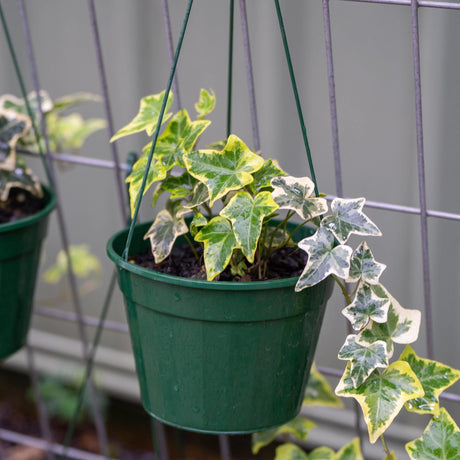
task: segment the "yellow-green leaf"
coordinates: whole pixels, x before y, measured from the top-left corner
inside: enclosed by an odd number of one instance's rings
[[[200,94],[199,100],[195,105],[195,109],[197,113],[200,118],[204,118],[214,110],[216,102],[216,99],[214,91],[212,89],[209,93],[206,89],[201,89]]]
[[[344,406],[340,398],[335,395],[330,385],[324,376],[317,370],[314,364],[311,369],[306,389],[304,396],[303,403],[307,405],[313,405],[335,407],[340,408]]]
[[[410,400],[406,404],[406,409],[411,412],[421,413],[419,414],[430,413],[436,415],[440,414],[439,396],[443,391],[460,379],[460,371],[452,368],[439,362],[418,357],[411,347],[408,344],[399,359],[408,363],[420,381],[425,392],[424,396]]]
[[[346,445],[336,453],[331,449],[324,447],[320,447],[312,451],[308,456],[308,460],[364,460],[359,442],[359,438],[355,438],[353,441]]]
[[[434,417],[431,421],[421,437],[411,442],[406,444],[406,450],[412,460],[460,460],[460,431],[458,427],[446,410],[442,408],[438,416]]]
[[[309,458],[305,452],[301,448],[294,444],[288,443],[277,447],[276,450],[275,460],[309,460]]]
[[[251,188],[254,193],[263,189],[271,187],[271,180],[276,177],[285,176],[286,174],[280,167],[278,161],[273,159],[267,159],[262,168],[253,174],[254,180],[255,181],[251,184]]]
[[[355,398],[361,406],[368,427],[370,442],[374,443],[386,430],[408,400],[418,397],[423,396],[424,392],[421,384],[407,362],[399,361],[393,363],[381,373],[376,369],[359,388],[354,388],[350,373],[351,366],[348,364],[343,376],[336,389],[336,395]]]

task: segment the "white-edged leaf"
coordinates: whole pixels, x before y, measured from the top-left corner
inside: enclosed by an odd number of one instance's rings
[[[200,182],[198,182],[194,187],[190,201],[183,206],[190,208],[193,208],[202,204],[206,202],[209,198],[209,193],[207,188],[204,183]]]
[[[190,232],[193,237],[198,233],[199,229],[200,228],[206,225],[208,222],[207,218],[200,213],[196,213],[193,217],[191,222],[190,223]]]
[[[267,159],[261,169],[257,171],[253,174],[254,182],[250,185],[254,193],[262,189],[271,188],[271,180],[276,177],[285,176],[286,174],[281,168],[277,160],[269,158],[271,159]]]
[[[349,277],[346,281],[350,283],[358,281],[362,277],[364,281],[373,284],[378,283],[381,274],[387,265],[377,262],[374,258],[373,254],[366,242],[362,242],[354,252],[351,259]]]
[[[333,450],[326,447],[320,447],[312,451],[309,455],[308,460],[364,460],[361,449],[360,444],[359,438],[355,438],[353,441],[346,445],[336,453]]]
[[[313,364],[311,369],[304,396],[303,404],[308,405],[312,405],[332,407],[342,408],[343,404],[340,398],[335,395],[329,383],[323,375],[319,372],[314,364]]]
[[[216,97],[214,92],[212,89],[209,93],[206,89],[201,89],[199,99],[197,103],[195,103],[195,109],[199,117],[203,118],[210,114],[214,110],[216,102]]]

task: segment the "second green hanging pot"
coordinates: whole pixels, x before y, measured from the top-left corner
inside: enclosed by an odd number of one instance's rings
[[[147,412],[159,420],[171,425],[190,430],[211,433],[249,433],[280,425],[295,417],[300,409],[322,322],[326,303],[332,292],[333,285],[330,278],[311,288],[295,293],[294,288],[297,278],[255,282],[213,282],[182,278],[152,271],[125,261],[122,256],[128,233],[126,229],[112,236],[108,243],[108,256],[117,264],[120,286],[124,296],[131,338],[143,405]],[[148,242],[142,239],[150,223],[135,226],[131,255],[146,250]],[[302,237],[308,236],[304,228]]]

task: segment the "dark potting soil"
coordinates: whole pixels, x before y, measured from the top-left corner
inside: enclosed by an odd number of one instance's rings
[[[37,213],[45,206],[41,199],[34,196],[29,192],[19,189],[11,189],[8,200],[4,202],[0,201],[0,223],[4,223],[13,222]]]
[[[167,274],[186,278],[199,279],[206,279],[205,267],[203,261],[202,247],[196,244],[195,249],[198,255],[198,260],[187,243],[174,248],[169,256],[163,262],[156,264],[150,249],[143,253],[137,255],[129,260],[133,263],[152,270]],[[281,279],[299,276],[302,272],[305,266],[308,257],[306,253],[296,247],[292,248],[288,247],[280,250],[273,254],[269,261],[266,276],[260,279],[259,274],[257,269],[250,271],[245,275],[241,277],[232,275],[229,267],[214,279],[221,281],[255,281]]]

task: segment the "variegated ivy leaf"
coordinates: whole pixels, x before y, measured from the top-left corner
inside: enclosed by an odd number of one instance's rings
[[[415,374],[406,362],[398,361],[393,363],[382,372],[375,370],[362,385],[355,389],[351,376],[351,363],[348,364],[343,376],[336,389],[336,394],[343,397],[351,397],[357,400],[363,411],[365,421],[368,427],[370,442],[374,443],[386,430],[403,407],[406,401],[423,395],[423,389]]]
[[[252,436],[252,453],[257,454],[261,448],[271,443],[278,435],[285,434],[292,434],[298,439],[302,441],[306,440],[312,428],[316,427],[316,424],[310,420],[298,415],[297,417],[285,424],[279,427],[255,433]]]
[[[350,321],[354,330],[361,330],[372,320],[379,323],[383,323],[387,321],[388,310],[391,302],[388,298],[382,298],[376,295],[370,284],[366,283],[362,283],[359,287],[354,300],[351,304],[342,310],[343,315]]]
[[[79,92],[77,93],[69,94],[57,99],[52,102],[52,109],[56,112],[60,112],[84,103],[89,102],[101,102],[101,96],[92,93],[86,92]],[[47,93],[42,91],[39,93]],[[44,104],[43,99],[41,104]],[[45,113],[48,110],[44,110]]]
[[[0,169],[0,201],[6,201],[12,188],[18,188],[28,191],[33,195],[39,197],[43,197],[43,192],[37,176],[28,168],[17,166],[13,171]]]
[[[322,220],[321,225],[333,232],[340,243],[345,243],[351,234],[366,235],[380,236],[381,232],[378,228],[362,211],[365,202],[365,198],[347,199],[335,198],[331,204],[331,215],[329,215]]]
[[[205,216],[204,216],[200,213],[198,213],[193,216],[192,222],[191,220],[190,225],[190,232],[193,237],[198,233],[199,229],[200,228],[204,226],[208,223],[208,221]]]
[[[191,196],[196,185],[198,181],[185,171],[184,173],[179,176],[169,176],[161,182],[154,192],[152,200],[152,206],[155,205],[160,195],[165,191],[170,192],[170,199],[178,199],[185,198]]]
[[[303,404],[342,408],[343,406],[341,399],[336,396],[325,377],[315,368],[317,367],[313,365],[311,369],[303,400]]]
[[[177,237],[188,232],[188,228],[183,217],[181,216],[171,214],[170,210],[164,209],[157,214],[156,218],[144,237],[144,239],[150,239],[152,253],[156,263],[162,262],[170,253]]]
[[[5,94],[0,97],[0,109],[4,109],[11,110],[19,114],[29,117],[26,103],[24,98],[19,98],[10,94]],[[55,107],[48,92],[40,89],[39,93],[42,112],[46,113],[50,111]],[[38,108],[39,107],[37,93],[34,91],[27,95],[27,99],[34,118],[39,111]]]
[[[361,278],[365,281],[372,284],[378,283],[381,274],[386,267],[386,265],[375,261],[373,254],[366,242],[362,242],[359,247],[355,250],[351,259],[349,277],[346,282],[356,282]]]
[[[355,438],[353,441],[346,445],[336,453],[331,449],[323,447],[318,448],[313,450],[308,456],[308,460],[364,460],[360,445],[359,438]]]
[[[381,284],[371,285],[371,288],[378,297],[390,300],[390,306],[388,310],[387,319],[386,323],[379,323],[371,321],[369,325],[360,333],[360,342],[373,343],[379,340],[385,341],[387,345],[388,356],[391,358],[393,351],[393,342],[403,344],[411,343],[417,340],[421,322],[421,311],[414,309],[406,309],[401,306]]]
[[[318,283],[330,275],[334,274],[341,278],[346,279],[348,276],[352,251],[350,247],[342,245],[336,246],[334,236],[329,230],[321,227],[313,236],[303,239],[298,243],[298,247],[307,252],[309,256],[307,264],[296,285],[295,289],[297,292],[307,287],[310,287]]]
[[[211,122],[206,120],[201,120],[191,121],[186,110],[183,109],[176,113],[165,129],[163,133],[158,139],[155,148],[154,156],[161,162],[167,171],[171,170],[176,165],[184,167],[183,159],[183,155],[193,149],[203,131],[209,126]],[[152,141],[143,148],[143,154],[148,156],[152,146]]]
[[[439,416],[433,417],[426,429],[421,437],[411,442],[406,444],[406,451],[412,460],[460,460],[460,431],[455,422],[445,409],[441,408]]]
[[[388,366],[388,359],[385,342],[379,341],[369,344],[364,344],[359,342],[356,335],[348,335],[345,343],[339,351],[338,358],[342,360],[350,360],[350,369],[349,376],[355,388],[363,384],[372,372],[378,367],[383,368]]]
[[[139,111],[132,121],[119,130],[111,139],[111,142],[126,136],[145,130],[149,136],[152,136],[156,129],[158,124],[158,120],[165,95],[165,90],[160,93],[141,98]],[[173,101],[173,95],[170,91],[168,98],[162,123],[166,122],[171,117],[172,113],[167,113],[170,108]]]
[[[309,460],[309,456],[298,446],[290,443],[286,443],[281,445],[276,448],[274,460]]]
[[[250,184],[251,188],[254,193],[263,189],[271,187],[271,180],[276,177],[285,176],[287,175],[280,167],[277,160],[271,159],[267,159],[261,169],[253,174],[254,182]]]
[[[220,213],[221,216],[226,218],[232,222],[233,229],[237,242],[243,253],[250,263],[254,262],[254,257],[262,227],[262,223],[265,217],[269,215],[279,207],[272,198],[270,192],[261,192],[253,198],[249,193],[242,191],[233,196],[232,198],[224,209]]]
[[[408,344],[400,357],[400,360],[408,362],[420,381],[425,392],[424,396],[410,400],[405,404],[408,411],[422,414],[427,413],[433,414],[437,416],[440,412],[439,399],[439,395],[446,389],[460,379],[460,371],[435,361],[421,358],[417,356],[413,349]]]
[[[202,182],[198,182],[195,186],[193,190],[191,199],[190,200],[185,206],[189,208],[193,208],[202,204],[206,202],[209,198],[209,193],[207,188]]]
[[[273,188],[272,196],[281,209],[288,209],[293,210],[305,220],[309,220],[315,217],[323,214],[327,212],[327,201],[323,198],[310,198],[314,190],[314,185],[310,178],[306,177],[299,178],[290,176],[278,177],[272,179],[271,184]]]
[[[204,256],[207,278],[210,281],[223,271],[229,263],[234,249],[238,246],[235,236],[233,232],[231,223],[226,219],[220,216],[217,216],[209,221],[207,225],[202,228],[199,233],[195,236],[195,240],[204,243]]]
[[[264,162],[263,158],[252,152],[236,135],[230,135],[227,143],[225,147],[222,151],[200,150],[188,153],[184,155],[184,160],[186,167],[190,174],[205,184],[208,188],[210,201],[210,206],[212,206],[216,200],[224,196],[229,192],[233,190],[238,190],[252,182],[253,178],[252,174],[258,170],[263,166]]]
[[[16,113],[11,110],[2,110],[0,112],[0,169],[12,171],[16,168],[16,162],[15,151],[16,145],[21,136],[23,136],[30,127],[31,123],[29,118],[23,115]]]
[[[135,210],[143,179],[147,165],[148,159],[147,155],[143,155],[134,165],[130,174],[126,179],[126,181],[129,185],[129,191],[131,215],[133,215]],[[143,194],[145,194],[153,183],[166,178],[167,172],[161,163],[154,158],[153,158],[149,169]]]
[[[195,109],[199,117],[203,118],[210,114],[214,110],[216,102],[216,99],[214,91],[209,92],[205,89],[201,89],[200,94],[199,100],[195,105]]]

